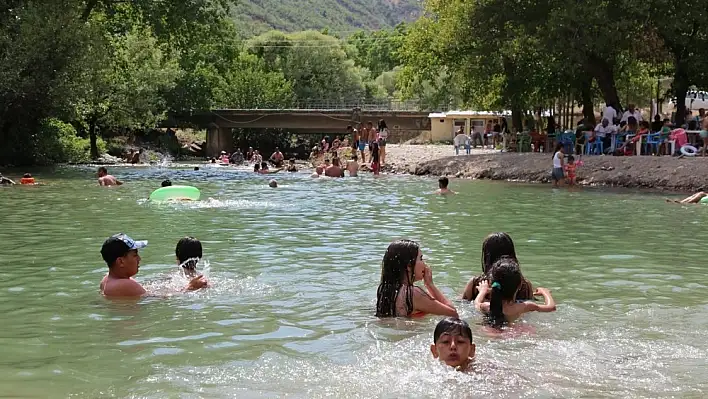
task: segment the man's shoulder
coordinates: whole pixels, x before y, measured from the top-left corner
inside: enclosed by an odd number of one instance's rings
[[[105,277],[102,283],[102,289],[105,296],[116,296],[128,297],[132,296],[136,297],[144,294],[145,290],[138,282],[131,278],[111,278]]]

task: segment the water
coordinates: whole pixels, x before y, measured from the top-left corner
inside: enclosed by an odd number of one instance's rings
[[[444,199],[427,194],[437,186],[432,178],[392,177],[313,181],[305,174],[278,174],[279,189],[268,188],[269,178],[238,170],[204,166],[201,171],[160,167],[111,169],[126,185],[116,188],[99,188],[88,168],[69,168],[36,176],[48,186],[0,189],[2,216],[0,263],[0,312],[5,315],[0,340],[0,391],[6,397],[145,397],[150,398],[353,397],[455,397],[704,397],[708,389],[708,321],[704,261],[706,254],[703,224],[708,220],[708,207],[665,204],[661,196],[619,191],[554,191],[547,186],[461,181],[452,182],[461,195]],[[429,349],[437,316],[414,320],[378,320],[373,317],[380,262],[389,241],[402,236],[420,241],[438,287],[455,299],[462,316],[474,325],[478,374],[456,373],[432,360]],[[559,304],[557,313],[529,315],[525,320],[533,332],[510,338],[490,337],[483,332],[475,308],[456,299],[469,278],[480,270],[480,241],[491,231],[508,231],[514,238],[524,274],[535,284],[550,288]],[[100,297],[97,285],[107,269],[98,252],[105,237],[121,231],[148,242],[137,278],[151,290],[186,283],[175,276],[174,246],[180,237],[193,234],[204,243],[210,288],[200,292],[116,303]],[[144,200],[165,179],[200,186],[204,200],[196,203],[153,204]]]

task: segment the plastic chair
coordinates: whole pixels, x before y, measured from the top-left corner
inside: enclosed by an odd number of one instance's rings
[[[531,138],[529,134],[527,133],[523,133],[518,136],[517,147],[517,151],[520,152],[531,152]]]
[[[576,137],[574,132],[568,131],[561,134],[558,138],[558,143],[563,145],[564,151],[567,154],[572,154],[574,150]]]
[[[591,155],[593,154],[600,155],[604,154],[604,145],[602,140],[598,137],[597,136],[594,142],[587,142],[586,146],[587,150],[587,155]],[[590,135],[591,134],[586,134],[586,139],[587,141]]]
[[[646,141],[644,144],[644,150],[646,154],[655,154],[659,155],[659,146],[664,143],[665,139],[661,137],[661,133],[651,133],[646,136]]]

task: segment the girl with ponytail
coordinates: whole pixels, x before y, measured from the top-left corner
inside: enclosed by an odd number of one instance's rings
[[[552,312],[556,310],[555,302],[551,295],[549,290],[540,287],[535,290],[534,295],[543,295],[545,304],[539,305],[531,300],[520,302],[516,300],[517,294],[522,285],[523,278],[516,259],[505,256],[494,263],[488,273],[489,281],[482,281],[478,287],[479,294],[475,299],[475,308],[485,315],[485,322],[492,327],[499,329],[514,321],[525,313],[534,311],[543,312]],[[487,294],[491,294],[488,303],[486,300]]]

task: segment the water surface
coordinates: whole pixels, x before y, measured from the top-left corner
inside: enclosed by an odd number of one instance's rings
[[[279,189],[268,188],[268,178],[241,170],[218,168],[189,169],[148,167],[111,169],[125,186],[107,189],[96,186],[92,168],[67,168],[35,176],[48,186],[0,188],[1,225],[0,236],[0,310],[6,317],[0,338],[0,392],[9,397],[242,397],[458,397],[704,397],[708,389],[708,322],[704,260],[707,255],[703,225],[708,219],[708,207],[669,205],[660,196],[623,191],[553,190],[547,186],[464,181],[452,181],[458,196],[441,198],[429,194],[437,187],[434,179],[403,176],[311,180],[306,173],[278,174]],[[381,259],[388,244],[397,237],[419,240],[438,287],[455,299],[462,316],[473,325],[479,373],[470,375],[456,373],[432,360],[429,348],[437,318],[379,321],[373,315]],[[508,231],[515,241],[524,274],[535,284],[550,288],[559,305],[557,313],[529,315],[525,320],[534,333],[502,339],[485,335],[473,306],[457,299],[467,280],[480,269],[480,241],[491,231]],[[132,302],[111,302],[98,295],[98,283],[107,270],[98,250],[107,236],[122,231],[151,243],[143,252],[138,280],[151,288],[160,288],[175,270],[174,246],[181,236],[194,235],[204,243],[212,289]],[[194,184],[202,190],[203,200],[195,203],[154,204],[145,200],[165,177],[177,184]]]

